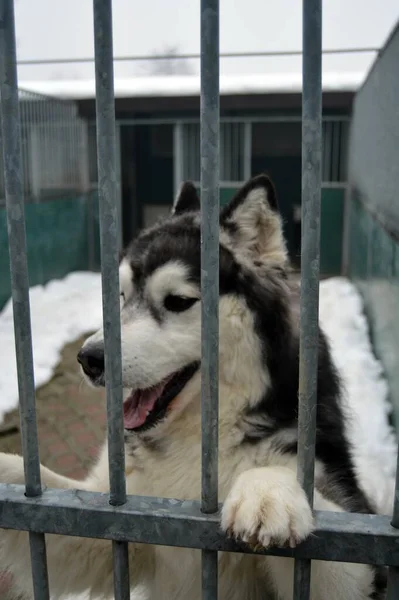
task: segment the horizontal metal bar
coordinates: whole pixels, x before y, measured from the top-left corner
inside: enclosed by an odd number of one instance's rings
[[[183,124],[199,124],[199,119],[195,117],[184,117],[183,119],[175,117],[159,117],[157,118],[125,118],[117,119],[117,123],[122,126],[133,125],[141,126],[146,125],[173,125],[178,123]],[[272,115],[268,116],[256,115],[249,117],[220,117],[220,123],[300,123],[302,119],[301,115],[282,115]],[[323,116],[323,122],[350,122],[350,117],[346,115],[333,115],[329,116]],[[95,125],[95,120],[89,120],[88,125]]]
[[[220,529],[220,507],[217,513],[206,515],[202,512],[200,502],[138,496],[128,496],[126,504],[117,508],[109,505],[109,494],[74,490],[62,490],[46,489],[40,497],[32,498],[24,497],[24,486],[0,484],[0,527],[21,530],[124,541],[232,552],[253,553],[249,547],[227,538]],[[316,528],[314,533],[294,550],[277,548],[256,553],[280,556],[371,564],[399,566],[399,533],[391,524],[388,516],[325,512],[315,511]]]
[[[139,55],[130,55],[114,57],[114,62],[158,61],[171,60],[191,60],[200,59],[200,55],[195,53],[188,53],[184,54],[171,54]],[[302,50],[293,50],[275,51],[246,52],[223,52],[219,55],[221,59],[234,58],[262,58],[284,56],[302,56]],[[17,61],[19,65],[32,66],[36,65],[92,63],[94,62],[94,57],[83,57],[79,58],[31,59]],[[379,53],[381,49],[374,47],[358,47],[354,48],[347,48],[327,49],[323,50],[323,55],[345,54]]]

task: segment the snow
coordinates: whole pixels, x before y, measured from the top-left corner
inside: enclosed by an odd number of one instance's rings
[[[355,448],[354,460],[361,484],[366,492],[373,498],[380,513],[391,514],[396,463],[396,438],[393,430],[388,423],[390,408],[388,401],[388,388],[380,362],[374,357],[369,337],[368,325],[363,312],[362,300],[354,285],[346,279],[337,277],[322,281],[320,285],[320,322],[330,342],[333,357],[342,377],[346,392],[344,403],[348,416],[347,433]],[[64,345],[100,327],[102,322],[101,281],[99,274],[80,272],[71,274],[61,281],[53,281],[46,285],[33,287],[30,291],[33,339],[33,350],[36,385],[40,386],[49,381],[60,358],[60,352]],[[10,301],[0,314],[1,363],[0,380],[0,417],[18,405],[18,395],[14,346],[12,307]],[[82,600],[88,597],[84,595],[73,598]]]
[[[132,97],[176,97],[198,96],[200,92],[200,76],[188,76],[146,76],[126,78],[116,78],[114,82],[115,98]],[[220,95],[227,95],[287,93],[300,93],[302,89],[302,74],[298,72],[290,73],[272,73],[248,75],[221,75],[220,80]],[[66,99],[82,99],[95,98],[95,79],[75,80],[20,81],[20,87],[33,92]],[[356,92],[363,82],[367,73],[363,71],[355,72],[343,71],[339,72],[324,72],[322,78],[323,92]]]
[[[320,323],[329,340],[333,358],[342,378],[345,389],[344,406],[348,416],[347,435],[352,442],[355,449],[354,460],[359,479],[365,491],[375,502],[379,512],[387,514],[392,513],[396,465],[397,442],[395,433],[388,423],[388,419],[391,409],[388,399],[388,386],[381,363],[374,356],[369,336],[368,324],[363,311],[362,299],[355,286],[345,278],[331,278],[320,283]]]
[[[37,388],[49,381],[60,358],[61,351],[66,344],[75,340],[82,335],[100,328],[102,320],[101,279],[99,273],[75,272],[60,280],[54,280],[43,286],[35,286],[30,289],[30,300],[35,380]],[[15,356],[12,301],[10,299],[0,314],[0,360],[1,364],[0,377],[0,423],[4,418],[5,414],[18,406],[18,392],[16,362]]]

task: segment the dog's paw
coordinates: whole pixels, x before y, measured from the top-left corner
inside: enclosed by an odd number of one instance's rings
[[[223,506],[221,524],[223,530],[230,536],[243,541],[250,545],[253,549],[266,548],[272,545],[294,547],[311,533],[313,529],[313,516],[305,494],[297,481],[293,471],[284,467],[268,467],[264,468],[255,468],[242,473],[237,479],[226,499]]]
[[[0,453],[0,482],[10,484],[24,484],[24,473],[23,460],[21,456],[12,454]]]

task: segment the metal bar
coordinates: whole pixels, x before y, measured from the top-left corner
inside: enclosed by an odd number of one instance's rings
[[[107,398],[107,417],[110,490],[110,504],[115,505],[123,505],[126,500],[124,441],[120,321],[119,278],[118,207],[118,198],[114,90],[112,26],[112,0],[93,0],[95,57],[98,173],[99,188],[100,234],[105,356],[105,374]],[[114,595],[119,600],[125,600],[129,598],[128,544],[119,545],[114,541]]]
[[[243,175],[245,180],[249,180],[251,176],[252,167],[251,163],[252,151],[252,123],[247,121],[244,125],[244,134],[243,157]]]
[[[6,207],[12,293],[15,341],[18,381],[21,431],[25,479],[25,492],[27,497],[38,497],[41,493],[40,463],[36,419],[34,370],[33,364],[29,293],[29,284],[23,190],[23,177],[16,60],[15,24],[13,0],[3,0],[1,8],[0,29],[0,55],[2,62],[0,74],[1,117],[2,127]],[[48,600],[49,594],[44,534],[29,533],[33,587],[35,600]]]
[[[322,147],[322,0],[303,0],[303,62],[302,131],[302,219],[301,264],[300,335],[298,426],[298,479],[308,497],[309,503],[313,505],[316,427],[319,320],[320,215]],[[294,600],[308,600],[310,596],[311,564],[309,560],[295,562],[294,587]]]
[[[96,65],[97,148],[100,212],[100,230],[102,273],[105,351],[105,373],[106,379],[111,503],[119,506],[126,501],[124,442],[122,394],[121,345],[119,287],[119,276],[118,272],[119,260],[117,233],[117,193],[115,116],[113,86],[112,41],[112,23],[111,0],[94,0],[94,26]]]
[[[180,188],[180,187],[183,182],[184,174],[184,148],[183,125],[179,122],[174,123],[173,136],[173,146],[174,168],[174,195],[176,199]]]
[[[113,561],[114,583],[114,596],[115,600],[130,600],[129,568],[129,563],[128,544],[123,541],[113,541]]]
[[[123,210],[122,187],[122,159],[121,136],[121,127],[118,122],[116,125],[116,162],[117,184],[117,199],[118,227],[118,246],[119,250],[123,250]]]
[[[220,123],[282,123],[298,123],[302,121],[301,115],[276,114],[267,116],[255,115],[248,117],[238,117],[232,116],[226,117],[220,116]],[[189,124],[198,124],[199,120],[195,117],[186,117],[182,119],[174,117],[164,117],[160,118],[122,118],[117,120],[118,124],[123,125],[159,125],[174,124],[178,122],[184,125]],[[350,118],[344,115],[340,116],[331,116],[327,115],[323,117],[323,122],[343,122],[348,123]],[[88,124],[94,124],[95,120],[89,120]]]
[[[201,130],[200,138],[201,158],[201,285],[202,307],[202,351],[201,366],[202,388],[202,496],[201,509],[206,514],[215,513],[218,509],[218,425],[219,317],[219,177],[220,123],[219,88],[219,0],[201,0]],[[202,600],[217,600],[218,556],[217,552],[202,551]]]
[[[216,514],[203,514],[200,501],[193,501],[137,496],[129,496],[125,505],[116,509],[109,505],[109,494],[72,490],[46,489],[40,497],[25,498],[23,486],[0,484],[0,527],[73,536],[192,548],[219,551],[253,553],[247,544],[238,543],[224,535],[220,528],[220,505]],[[358,563],[399,566],[398,531],[391,525],[389,516],[315,511],[315,533],[294,549],[274,547],[269,550],[258,550],[256,554]]]
[[[399,596],[399,566],[389,568],[388,577],[387,600],[396,600]],[[392,527],[394,527],[397,531],[399,528],[399,446],[398,448],[397,466],[396,473],[395,492],[394,499],[393,514],[391,522]]]
[[[48,576],[46,550],[45,536],[44,533],[29,531],[29,540],[31,559],[31,564],[33,584],[34,596],[34,600],[49,600],[50,597],[49,592]]]
[[[304,23],[303,104],[302,186],[301,299],[300,369],[299,388],[299,422],[298,477],[311,503],[313,502],[314,460],[316,426],[318,342],[319,332],[319,268],[321,173],[321,108],[322,104],[321,85],[321,0],[303,0],[304,13],[303,18]]]
[[[248,52],[230,52],[220,53],[220,59],[233,58],[257,58],[287,56],[302,56],[302,50],[287,50],[285,51],[270,51]],[[114,62],[132,61],[162,61],[171,59],[176,60],[180,59],[185,60],[199,59],[200,55],[193,53],[171,55],[169,54],[153,55],[143,55],[139,56],[131,55],[114,57]],[[80,58],[34,59],[17,61],[19,65],[28,65],[65,64],[90,63],[94,61],[94,57],[84,57]],[[382,50],[376,47],[354,47],[356,48],[325,49],[321,52],[325,55],[343,54],[378,53]]]

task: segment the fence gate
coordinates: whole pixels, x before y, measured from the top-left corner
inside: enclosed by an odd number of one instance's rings
[[[44,533],[113,539],[115,599],[129,599],[128,541],[202,549],[202,587],[204,600],[217,599],[218,551],[252,552],[225,538],[220,530],[217,488],[218,400],[218,308],[219,114],[219,0],[201,0],[201,97],[202,305],[202,499],[191,502],[126,496],[125,484],[118,270],[116,160],[111,0],[94,0],[94,18],[98,162],[100,205],[103,309],[106,313],[105,332],[108,431],[110,474],[110,494],[79,492],[79,497],[72,491],[42,490],[41,484],[36,421],[24,212],[13,0],[0,0],[1,109],[6,195],[23,452],[26,486],[0,485],[0,527],[29,531],[32,571],[35,600],[48,600],[49,594]],[[313,498],[318,332],[319,243],[321,166],[321,0],[303,0],[303,71],[302,280],[300,352],[298,477],[312,503]],[[316,512],[316,533],[294,550],[272,549],[268,553],[296,558],[294,590],[294,600],[309,600],[311,559],[390,565],[388,599],[399,598],[399,534],[399,485],[397,481],[393,521],[385,516]]]

